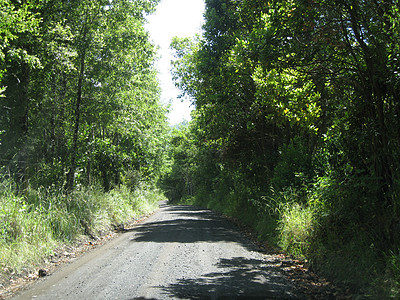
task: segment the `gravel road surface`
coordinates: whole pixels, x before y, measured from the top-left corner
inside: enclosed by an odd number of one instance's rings
[[[101,247],[72,262],[57,272],[40,280],[29,289],[12,299],[184,299],[298,299],[296,289],[281,273],[273,256],[264,255],[256,251],[257,247],[244,237],[233,224],[212,211],[189,206],[162,205],[159,211],[145,221]]]

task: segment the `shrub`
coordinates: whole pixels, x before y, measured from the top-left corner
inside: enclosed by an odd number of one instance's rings
[[[309,251],[313,233],[316,225],[312,208],[303,206],[296,203],[289,203],[282,211],[281,219],[280,219],[278,227],[280,237],[279,244],[282,249],[298,257],[306,257]]]

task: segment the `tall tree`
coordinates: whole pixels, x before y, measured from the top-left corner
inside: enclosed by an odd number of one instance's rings
[[[100,182],[106,190],[125,179],[125,173],[135,170],[143,177],[154,178],[161,168],[163,140],[162,135],[166,129],[165,110],[159,102],[159,90],[153,63],[156,48],[150,44],[148,33],[144,30],[145,15],[153,11],[157,1],[95,1],[65,2],[53,0],[24,6],[25,19],[17,19],[28,26],[28,19],[36,20],[35,34],[25,35],[25,31],[19,30],[12,41],[17,49],[27,49],[24,57],[25,65],[15,59],[12,68],[3,68],[4,76],[3,82],[10,86],[6,99],[7,103],[1,113],[4,130],[1,157],[4,164],[10,167],[10,173],[21,180],[36,185],[62,185],[71,190],[78,182],[84,184]],[[17,71],[26,77],[22,82],[16,75]],[[18,11],[12,7],[11,11]]]
[[[399,83],[398,72],[399,68],[398,25],[400,20],[397,2],[357,1],[313,1],[309,0],[283,1],[211,1],[206,1],[206,20],[204,36],[196,45],[184,41],[174,41],[178,59],[175,63],[175,74],[179,86],[194,97],[197,112],[195,121],[200,125],[202,138],[217,149],[218,156],[216,161],[231,171],[234,184],[246,183],[254,191],[268,193],[269,185],[281,182],[279,188],[291,187],[314,181],[315,174],[329,174],[341,182],[351,182],[362,187],[369,195],[367,209],[360,199],[347,198],[331,204],[344,213],[350,209],[355,212],[359,222],[368,219],[369,226],[377,235],[381,249],[395,241],[394,227],[399,223],[398,206],[398,189],[399,163],[398,156],[399,134],[398,109]],[[331,168],[312,169],[312,162],[323,149]],[[296,156],[309,157],[305,160],[294,160]],[[287,179],[305,176],[304,180]]]

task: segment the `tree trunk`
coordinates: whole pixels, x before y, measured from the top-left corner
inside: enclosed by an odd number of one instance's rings
[[[82,95],[82,89],[85,67],[85,61],[86,47],[83,47],[80,62],[80,69],[77,88],[77,93],[75,111],[75,121],[74,128],[72,145],[70,159],[70,169],[67,175],[67,179],[66,186],[67,190],[72,190],[74,186],[75,177],[76,163],[77,152],[79,132],[80,120],[81,109]],[[86,30],[83,36],[83,40],[85,40],[86,34]]]

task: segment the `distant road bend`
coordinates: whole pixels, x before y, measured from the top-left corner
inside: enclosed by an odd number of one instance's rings
[[[209,210],[188,206],[174,206],[165,204],[152,216],[142,223],[103,246],[87,254],[37,283],[14,299],[134,299],[298,299],[295,287],[280,273],[272,256],[264,255],[256,251],[256,247],[241,234],[233,224]]]

